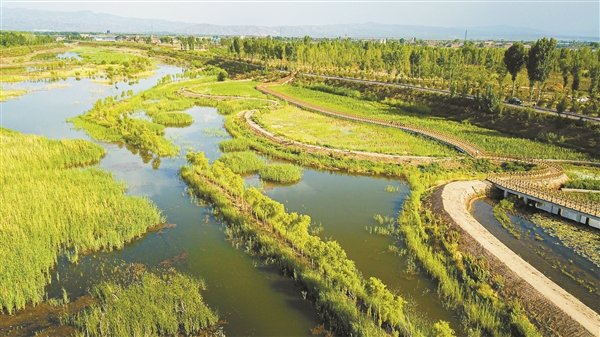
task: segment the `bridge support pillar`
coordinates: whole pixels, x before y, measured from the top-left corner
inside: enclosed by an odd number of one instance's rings
[[[506,190],[505,189],[503,195],[504,193],[504,198],[507,198],[508,196],[508,191]]]

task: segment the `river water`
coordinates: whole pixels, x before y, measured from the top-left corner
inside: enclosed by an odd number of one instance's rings
[[[472,215],[490,232],[514,252],[558,285],[595,311],[600,313],[600,269],[589,260],[581,256],[571,248],[567,247],[557,238],[548,234],[545,230],[519,215],[509,214],[509,218],[513,224],[522,234],[518,239],[508,232],[493,215],[493,206],[492,201],[485,199],[477,199],[472,203],[471,210]],[[580,283],[583,282],[593,289],[591,291]]]
[[[217,310],[226,323],[224,327],[226,335],[285,336],[310,335],[310,329],[321,323],[311,303],[305,300],[291,280],[283,276],[274,268],[233,247],[226,239],[223,225],[214,217],[210,207],[200,205],[187,194],[185,185],[179,177],[179,170],[185,163],[184,150],[204,151],[211,161],[221,156],[217,143],[227,138],[208,130],[223,129],[223,117],[213,108],[195,107],[186,111],[194,117],[194,124],[185,128],[167,128],[165,135],[183,149],[181,155],[174,158],[161,158],[160,164],[154,166],[131,149],[114,144],[99,143],[107,150],[107,156],[98,164],[127,185],[127,194],[147,196],[162,210],[171,228],[149,233],[118,251],[93,253],[81,257],[76,265],[61,258],[53,272],[52,281],[47,290],[50,297],[59,297],[63,288],[73,297],[84,295],[95,284],[112,276],[123,263],[141,263],[148,266],[171,265],[180,271],[205,280],[208,290],[203,293],[207,303]],[[387,250],[390,245],[403,246],[389,237],[368,233],[367,227],[375,225],[374,214],[396,218],[408,193],[408,187],[403,182],[382,177],[358,176],[305,168],[302,181],[293,185],[265,185],[265,192],[274,199],[284,203],[289,210],[310,215],[323,229],[319,235],[338,241],[356,263],[365,277],[376,276],[409,301],[414,309],[425,319],[433,321],[441,319],[449,321],[455,330],[462,331],[456,314],[443,306],[435,293],[435,285],[406,258]],[[2,103],[2,126],[25,133],[37,134],[52,138],[81,138],[91,140],[83,131],[76,130],[65,120],[86,112],[99,99],[131,89],[136,92],[150,88],[163,76],[180,73],[182,68],[161,65],[153,76],[134,84],[118,83],[111,86],[86,79],[68,79],[46,90],[35,90],[23,96]],[[20,85],[34,89],[44,89],[47,83],[26,83]],[[256,176],[248,176],[248,183],[260,185]],[[398,192],[390,193],[385,191],[387,185],[398,187]]]

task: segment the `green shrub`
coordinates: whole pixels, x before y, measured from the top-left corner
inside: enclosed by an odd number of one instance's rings
[[[221,82],[224,81],[228,78],[228,74],[225,70],[221,70],[217,75],[217,81]]]
[[[241,152],[236,152],[226,153],[217,160],[224,164],[228,167],[234,172],[238,174],[243,174],[254,173],[261,169],[265,164],[264,160],[256,155],[254,152],[248,151]]]
[[[261,168],[259,171],[259,175],[262,180],[274,182],[285,183],[291,183],[299,181],[302,177],[302,170],[300,167],[290,164],[271,164]]]
[[[593,190],[600,190],[600,180],[594,179],[575,179],[569,181],[565,183],[565,187],[570,188],[578,189]]]

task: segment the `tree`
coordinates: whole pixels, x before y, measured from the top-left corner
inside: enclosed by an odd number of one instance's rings
[[[220,70],[217,76],[217,81],[225,81],[228,77],[228,73],[224,70]]]
[[[543,86],[548,78],[553,66],[553,62],[554,60],[553,55],[556,48],[556,40],[552,38],[552,39],[543,38],[536,41],[529,51],[526,64],[531,87],[530,92],[530,101],[532,101],[533,88],[536,82],[538,85],[538,97],[536,103],[540,101]]]
[[[525,49],[523,43],[517,42],[507,49],[504,55],[504,63],[508,71],[511,75],[513,85],[512,86],[512,91],[511,96],[515,97],[515,89],[516,79],[519,72],[524,66],[526,62],[526,58]]]
[[[593,65],[589,71],[590,79],[589,93],[591,97],[594,97],[597,92],[599,87],[600,87],[600,65]]]
[[[409,57],[411,68],[411,76],[415,78],[415,72],[417,73],[417,77],[420,77],[420,67],[422,55],[423,54],[419,51],[413,50],[412,52],[411,50],[410,59]]]
[[[240,40],[241,39],[237,36],[236,35],[233,39],[233,41],[232,45],[234,53],[237,55],[238,59],[242,58],[241,57],[241,53],[242,47]]]

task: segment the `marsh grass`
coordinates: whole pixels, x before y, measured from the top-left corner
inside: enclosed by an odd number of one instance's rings
[[[219,147],[222,152],[233,152],[244,151],[249,150],[250,146],[250,143],[245,139],[238,138],[234,138],[232,139],[224,140],[219,143]]]
[[[496,219],[501,225],[504,229],[508,231],[511,235],[518,239],[522,238],[521,237],[521,233],[513,223],[511,219],[508,214],[515,212],[515,206],[513,202],[507,199],[501,199],[493,208],[493,214]]]
[[[172,111],[174,112],[163,112],[156,114],[152,115],[152,121],[155,123],[170,127],[183,127],[191,125],[193,122],[192,116],[184,112]]]
[[[265,166],[265,161],[253,152],[251,151],[244,151],[240,152],[234,152],[226,153],[220,157],[217,161],[221,162],[235,173],[238,174],[243,174],[256,173]]]
[[[76,327],[79,331],[77,335],[91,337],[172,336],[193,336],[206,335],[217,336],[222,334],[218,329],[218,315],[204,303],[201,293],[206,289],[203,282],[173,271],[164,273],[160,275],[150,272],[146,272],[128,284],[123,285],[113,282],[105,282],[95,287],[92,292],[92,296],[96,299],[95,303],[78,314],[66,319],[66,323]]]
[[[278,85],[270,88],[285,94],[323,107],[350,114],[384,119],[431,129],[458,137],[478,146],[484,150],[497,155],[514,156],[533,158],[546,158],[584,160],[590,160],[588,155],[560,146],[522,138],[513,137],[494,130],[482,128],[465,122],[459,122],[420,113],[406,111],[396,103],[391,105],[380,102],[370,101],[313,90],[298,86]]]
[[[282,183],[292,183],[300,181],[302,177],[302,168],[295,165],[289,164],[269,164],[259,169],[259,175],[262,180],[271,182]]]
[[[2,182],[0,193],[0,278],[0,310],[10,313],[23,308],[29,303],[38,303],[44,298],[44,288],[50,279],[50,273],[59,256],[66,254],[76,261],[78,254],[90,251],[120,248],[127,242],[143,234],[150,227],[163,221],[157,208],[146,198],[126,196],[124,185],[115,181],[109,173],[99,169],[85,167],[100,161],[105,151],[99,146],[83,140],[49,140],[43,137],[26,135],[0,128],[0,178]]]

